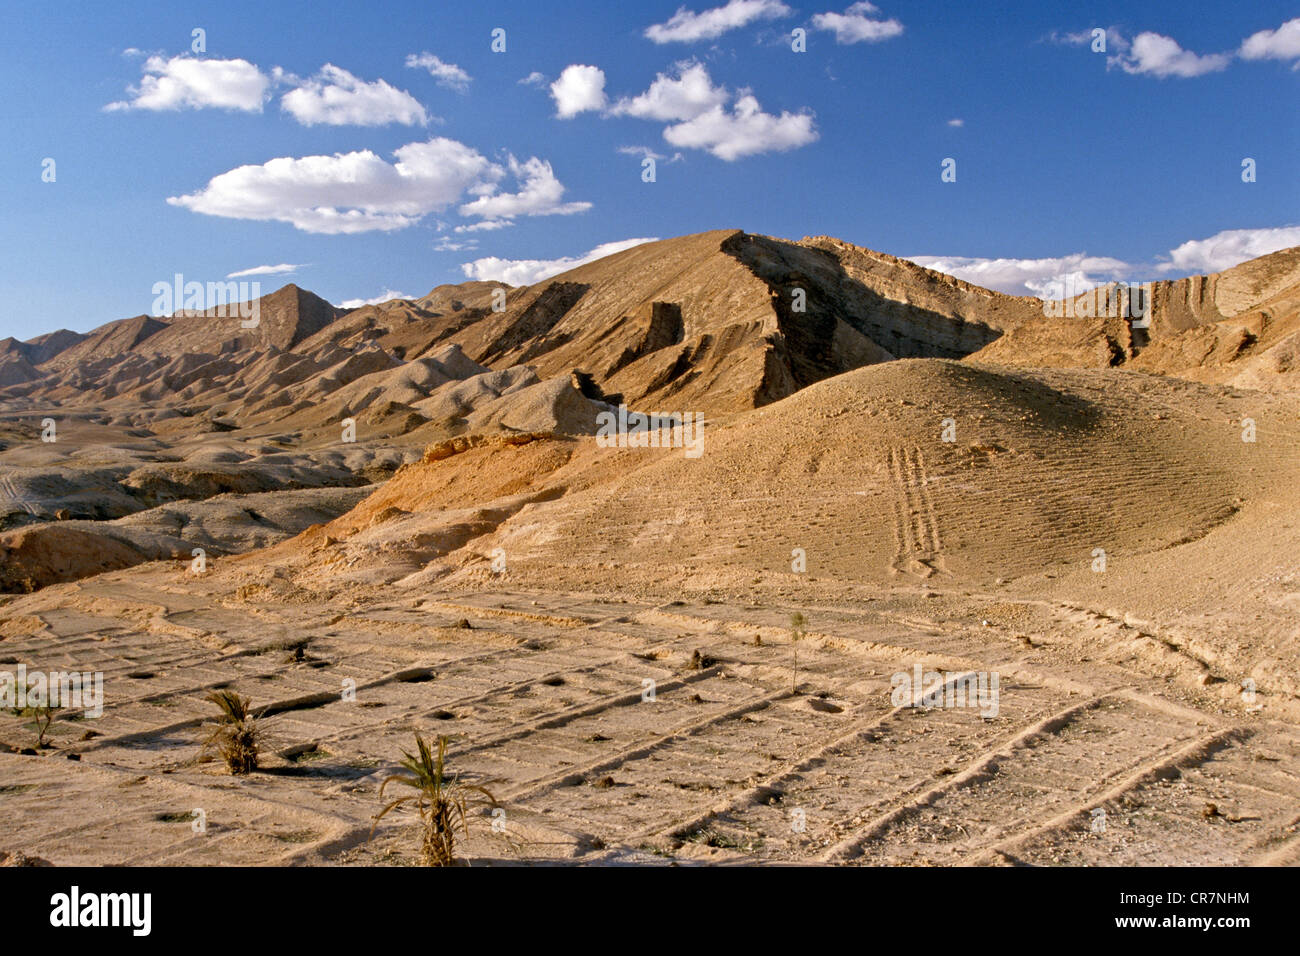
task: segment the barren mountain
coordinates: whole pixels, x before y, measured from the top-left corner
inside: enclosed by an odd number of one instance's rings
[[[808,384],[851,369],[897,357],[962,357],[1041,311],[1036,301],[999,295],[897,259],[826,238],[791,242],[726,230],[644,244],[572,270],[513,295],[505,313],[489,315],[452,336],[477,361],[494,366],[518,363],[534,364],[542,377],[577,367],[588,372],[601,389],[644,407],[723,412],[755,407],[783,397]]]
[[[1068,303],[1055,303],[1056,316],[1023,323],[976,353],[975,360],[1030,367],[1094,367],[1121,366],[1204,381],[1237,384],[1254,388],[1294,387],[1300,339],[1300,251],[1299,247],[1272,253],[1215,274],[1152,283],[1145,323],[1136,323],[1122,314],[1100,315],[1099,305],[1120,301],[1114,287],[1106,287],[1098,297],[1088,293]]]
[[[462,846],[472,861],[1204,864],[1300,863],[1299,526],[1293,516],[1300,461],[1296,367],[1300,248],[1211,275],[1156,284],[1149,330],[1122,317],[1048,318],[1041,301],[1002,295],[824,236],[794,242],[724,230],[638,246],[525,288],[471,282],[344,313],[292,285],[263,299],[257,330],[215,315],[136,316],[91,332],[0,346],[0,656],[34,669],[90,668],[105,675],[104,715],[59,714],[42,748],[21,716],[0,713],[0,848],[66,863],[409,863],[412,817],[375,820],[379,784],[417,732],[449,734],[456,773],[491,786],[506,807],[507,838],[478,827]],[[197,738],[216,687],[251,696],[264,740],[261,771],[237,779],[198,757]],[[899,702],[898,678],[925,672],[945,687],[1000,680],[992,699]],[[628,431],[609,443],[608,419],[621,401],[639,412],[704,412],[694,430]],[[176,823],[195,805],[209,813],[209,834]]]
[[[6,343],[0,368],[0,396],[82,403],[93,398],[129,403],[179,396],[195,407],[247,425],[290,403],[281,391],[291,385],[312,401],[355,380],[458,344],[470,360],[491,371],[528,365],[540,380],[581,372],[592,396],[607,395],[643,407],[723,413],[761,406],[829,376],[898,357],[964,358],[1021,366],[1100,367],[1124,365],[1204,380],[1261,382],[1292,369],[1300,282],[1300,250],[1281,251],[1215,275],[1154,283],[1148,330],[1121,316],[1099,316],[1072,302],[1065,318],[1048,318],[1040,300],[1001,295],[904,261],[823,236],[794,242],[723,230],[640,245],[523,289],[478,282],[438,287],[417,302],[393,301],[344,313],[292,284],[261,299],[257,328],[244,329],[237,315],[140,316],[111,323],[82,338],[62,333],[29,343]]]

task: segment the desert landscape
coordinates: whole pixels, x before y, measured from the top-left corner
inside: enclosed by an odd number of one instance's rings
[[[492,797],[469,805],[455,857],[469,864],[1297,865],[1300,847],[1300,246],[1214,273],[1152,283],[1143,318],[1005,294],[828,236],[790,240],[725,229],[637,245],[530,285],[470,280],[416,297],[342,309],[292,283],[258,300],[254,328],[219,309],[132,318],[0,346],[0,672],[102,674],[102,708],[0,709],[0,851],[9,861],[76,865],[416,865],[423,859],[418,808],[403,804],[376,821],[416,740],[446,738],[447,772]],[[223,691],[246,703],[259,758],[245,774],[205,749]]]

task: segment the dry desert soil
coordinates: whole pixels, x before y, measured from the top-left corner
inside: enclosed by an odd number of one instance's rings
[[[724,230],[639,246],[493,301],[494,283],[470,283],[346,313],[291,285],[262,299],[259,329],[209,315],[143,316],[0,348],[0,671],[102,673],[103,715],[58,710],[42,744],[33,714],[0,710],[0,855],[63,865],[411,865],[420,862],[419,818],[407,807],[382,818],[380,786],[420,736],[447,736],[449,771],[492,792],[501,809],[474,811],[457,853],[468,864],[1243,865],[1300,863],[1300,312],[1300,249],[1285,250],[1219,274],[1155,284],[1148,330],[1120,317],[1048,318],[1038,300],[1010,298],[826,236],[794,242]],[[258,770],[239,776],[200,753],[221,688],[251,699],[262,737]],[[597,434],[601,416],[618,408],[701,415],[699,455],[680,447],[610,447]],[[913,701],[896,691],[918,668],[952,687],[997,678],[996,697]]]

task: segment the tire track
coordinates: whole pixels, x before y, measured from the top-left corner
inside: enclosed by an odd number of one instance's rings
[[[1074,818],[1118,787],[1128,787],[1197,749],[1222,743],[1234,732],[1221,730],[1204,737],[1204,727],[1189,726],[1187,719],[1144,706],[1122,692],[1091,698],[1033,724],[1008,741],[977,756],[964,770],[918,797],[888,810],[822,854],[822,862],[846,862],[870,852],[876,862],[895,862],[901,849],[921,850],[947,864],[962,862],[972,853],[984,853],[1000,846],[1015,847],[1019,836],[1069,794],[1068,809],[1051,815]],[[1188,745],[1188,738],[1199,728],[1202,736]]]
[[[21,510],[28,514],[37,514],[36,510],[27,497],[20,493],[13,480],[14,471],[0,473],[0,499],[9,499]]]
[[[1162,749],[1156,756],[1135,766],[1121,780],[1091,799],[1077,803],[1043,824],[1025,829],[990,845],[967,862],[971,865],[985,865],[995,862],[997,855],[1012,855],[1029,843],[1049,839],[1052,835],[1075,829],[1081,824],[1090,824],[1090,812],[1117,801],[1149,783],[1176,775],[1183,769],[1203,763],[1220,750],[1248,738],[1250,731],[1244,728],[1231,728],[1212,732],[1182,745],[1174,744]]]
[[[923,453],[916,447],[890,448],[888,466],[893,492],[893,527],[896,549],[892,567],[895,571],[928,577],[943,570],[942,545],[936,509],[928,486],[930,480]]]

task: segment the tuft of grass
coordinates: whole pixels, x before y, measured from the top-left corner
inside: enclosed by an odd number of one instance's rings
[[[311,749],[302,751],[286,758],[292,763],[308,763],[325,759],[331,755],[328,752],[316,746]]]
[[[496,809],[499,805],[495,797],[483,786],[467,784],[446,774],[446,754],[448,739],[444,734],[437,738],[436,753],[422,736],[416,733],[416,754],[404,752],[403,771],[389,776],[382,781],[379,792],[381,800],[388,785],[393,782],[410,788],[416,792],[390,801],[374,818],[375,824],[396,807],[413,802],[418,810],[422,826],[421,861],[428,866],[451,866],[456,863],[455,846],[457,831],[468,837],[468,819],[471,806],[482,803]]]
[[[229,689],[214,691],[204,698],[215,705],[219,711],[215,727],[203,745],[203,753],[214,751],[223,759],[231,773],[237,775],[247,774],[257,769],[260,731],[252,714],[250,701]]]
[[[792,688],[792,693],[797,693],[798,664],[797,655],[797,644],[804,636],[804,628],[806,624],[806,620],[801,612],[795,612],[791,617],[792,650],[794,657]]]
[[[47,705],[26,708],[23,715],[32,717],[37,734],[37,746],[42,749],[48,746],[47,736],[52,723],[59,708],[51,706]]]
[[[44,750],[48,744],[47,738],[51,725],[61,708],[53,705],[48,703],[8,708],[13,714],[21,719],[27,719],[31,721],[31,726],[37,733],[37,747]],[[15,698],[29,698],[32,694],[29,686],[18,685],[15,689]]]

